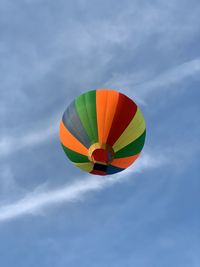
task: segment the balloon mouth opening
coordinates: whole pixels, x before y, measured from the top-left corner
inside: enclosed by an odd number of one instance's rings
[[[114,153],[113,149],[109,145],[105,144],[94,143],[89,149],[89,154],[88,156],[89,160],[95,164],[102,165],[109,165],[112,161],[114,157]]]

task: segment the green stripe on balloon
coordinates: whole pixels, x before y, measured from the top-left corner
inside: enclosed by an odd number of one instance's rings
[[[68,148],[63,145],[62,146],[65,153],[72,162],[77,163],[82,163],[89,162],[88,157],[78,153]]]
[[[146,130],[145,130],[142,135],[135,140],[134,141],[123,148],[115,153],[115,158],[121,158],[135,155],[141,152],[142,148],[143,148],[146,134]]]
[[[91,142],[94,143],[98,142],[97,122],[96,109],[96,91],[94,90],[84,94],[80,95],[76,100],[75,103],[76,109],[82,123],[88,135]]]

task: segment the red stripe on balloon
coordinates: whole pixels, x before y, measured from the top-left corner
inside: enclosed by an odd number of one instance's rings
[[[113,146],[114,144],[121,135],[123,132],[127,127],[131,121],[135,114],[137,109],[137,106],[131,99],[124,95],[120,93],[119,96],[118,102],[114,118],[112,124],[107,140],[107,144],[110,144],[108,145]]]
[[[89,173],[97,175],[103,175],[101,176],[106,175],[106,172],[105,171],[95,170],[93,170]]]

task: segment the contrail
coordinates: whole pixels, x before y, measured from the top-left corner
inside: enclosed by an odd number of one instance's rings
[[[62,187],[55,190],[45,190],[47,191],[37,193],[35,192],[30,193],[21,199],[13,203],[5,205],[0,206],[0,222],[15,219],[15,218],[27,215],[35,214],[46,207],[50,207],[57,204],[73,202],[80,201],[87,193],[99,191],[112,185],[118,182],[121,182],[130,177],[134,173],[144,171],[145,169],[158,167],[165,162],[164,160],[159,158],[152,160],[152,156],[145,155],[140,159],[131,167],[119,174],[105,177],[93,176],[88,177],[77,181],[69,185],[62,186]]]

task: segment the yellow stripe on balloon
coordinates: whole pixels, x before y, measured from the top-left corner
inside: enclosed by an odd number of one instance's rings
[[[128,126],[121,135],[115,143],[113,147],[114,152],[116,152],[129,144],[135,140],[144,132],[145,128],[145,121],[142,113],[140,109],[138,108],[136,113],[134,117]]]
[[[94,164],[92,162],[89,162],[85,163],[73,163],[82,170],[87,172],[91,172],[93,169]]]

